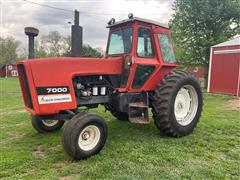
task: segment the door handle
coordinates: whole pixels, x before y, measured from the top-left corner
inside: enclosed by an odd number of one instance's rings
[[[126,57],[125,55],[124,65],[124,69],[128,69],[132,66],[133,62],[132,57],[128,55]]]

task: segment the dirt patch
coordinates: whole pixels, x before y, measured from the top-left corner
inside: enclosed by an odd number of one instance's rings
[[[224,103],[224,107],[227,109],[231,110],[235,110],[240,111],[240,98],[236,98],[236,99],[229,100],[225,105]]]
[[[42,145],[38,145],[40,146],[37,146],[36,150],[32,153],[34,156],[41,157],[45,157],[44,150],[44,149]]]
[[[52,146],[48,149],[51,151],[55,151],[61,149],[62,149],[62,145],[58,144],[59,145]]]
[[[72,175],[61,177],[60,176],[59,180],[73,180],[78,178],[81,176],[78,174],[72,174]]]
[[[17,113],[21,113],[26,112],[26,110],[21,108],[22,109],[7,110],[9,109],[3,110],[0,111],[0,115],[7,115]]]
[[[25,134],[17,132],[10,132],[12,133],[8,133],[8,135],[11,140],[15,140],[22,139],[23,138]]]

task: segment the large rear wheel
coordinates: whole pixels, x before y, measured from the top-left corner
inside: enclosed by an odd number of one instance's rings
[[[159,84],[157,89],[153,95],[152,102],[152,108],[153,118],[155,123],[157,127],[163,134],[171,136],[178,137],[184,136],[189,134],[193,131],[197,124],[199,120],[201,114],[203,102],[202,97],[201,89],[199,84],[197,80],[190,74],[186,72],[177,70],[177,71],[171,73],[164,78]]]

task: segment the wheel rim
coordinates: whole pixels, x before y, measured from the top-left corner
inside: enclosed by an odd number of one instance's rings
[[[98,127],[94,125],[90,125],[86,127],[81,131],[81,132],[79,136],[78,144],[81,149],[85,151],[88,151],[94,148],[98,143],[100,139],[100,131]]]
[[[196,114],[198,107],[198,96],[196,91],[194,87],[190,85],[185,85],[179,90],[175,99],[174,108],[174,113],[177,121],[180,125],[185,126],[190,124],[193,120]]]
[[[42,120],[42,122],[44,125],[48,127],[52,127],[56,125],[59,121],[60,120]]]

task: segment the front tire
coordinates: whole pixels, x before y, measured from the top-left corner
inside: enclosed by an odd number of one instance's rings
[[[160,83],[152,98],[152,109],[153,117],[155,124],[160,131],[164,134],[170,136],[179,137],[184,136],[189,134],[193,131],[197,124],[199,120],[201,114],[203,102],[202,94],[200,86],[197,80],[190,74],[186,72],[177,70],[177,71],[171,73],[164,78]]]
[[[97,115],[92,113],[80,113],[76,115],[75,115],[68,123],[65,129],[64,130],[62,137],[63,146],[67,154],[73,158],[74,159],[78,160],[87,158],[93,155],[98,153],[103,147],[106,141],[107,137],[107,126],[104,120],[104,119]]]
[[[40,117],[33,115],[31,117],[31,122],[34,129],[41,133],[48,132],[53,132],[57,130],[62,129],[60,128],[64,125],[64,121],[60,120],[45,120],[40,118]]]

